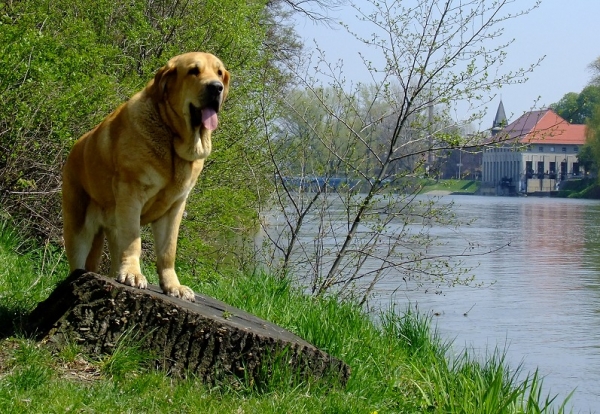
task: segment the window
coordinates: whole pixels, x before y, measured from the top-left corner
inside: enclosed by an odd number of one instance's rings
[[[578,148],[576,145],[574,148],[574,152],[577,153],[578,152]]]
[[[544,163],[543,161],[539,161],[537,164],[537,178],[542,179],[544,178]]]
[[[549,178],[552,179],[556,179],[556,162],[550,162],[549,165]]]
[[[566,152],[566,147],[562,147],[562,152]]]
[[[543,152],[543,148],[544,150],[543,146],[539,146],[538,149],[539,152]]]
[[[526,177],[528,178],[532,178],[534,173],[533,168],[533,161],[526,161]]]

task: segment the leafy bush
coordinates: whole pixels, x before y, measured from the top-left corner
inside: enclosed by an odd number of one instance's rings
[[[60,186],[60,170],[66,155],[76,139],[95,125],[122,102],[144,86],[158,68],[174,55],[193,50],[212,52],[222,59],[232,74],[233,85],[223,116],[222,126],[214,137],[214,152],[188,207],[191,229],[184,234],[187,257],[197,257],[215,249],[214,244],[237,240],[237,235],[248,233],[254,225],[256,190],[265,184],[259,134],[252,121],[257,117],[256,91],[263,88],[263,76],[278,79],[272,56],[261,48],[268,33],[264,1],[239,2],[234,0],[193,0],[182,2],[163,0],[25,0],[0,4],[0,138],[0,214],[18,222],[26,232],[44,240],[61,241]],[[251,164],[254,170],[252,175],[247,173]]]

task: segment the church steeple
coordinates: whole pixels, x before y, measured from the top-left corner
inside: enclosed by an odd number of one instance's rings
[[[491,131],[493,137],[495,135],[507,125],[507,120],[502,100],[500,100],[500,101]]]

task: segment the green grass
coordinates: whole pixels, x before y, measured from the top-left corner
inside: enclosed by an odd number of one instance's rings
[[[568,198],[596,199],[600,199],[600,186],[595,178],[586,178],[582,179],[572,179],[562,182],[560,186],[560,190],[556,192],[555,197]]]
[[[54,355],[43,346],[21,335],[0,339],[0,413],[72,412],[99,413],[199,413],[525,413],[564,412],[562,407],[549,408],[550,398],[545,396],[539,376],[535,372],[524,381],[506,366],[502,351],[480,358],[463,352],[451,358],[451,344],[441,339],[431,325],[431,319],[418,314],[391,309],[378,315],[369,315],[353,303],[340,303],[333,298],[315,299],[302,294],[287,281],[264,275],[232,275],[199,282],[182,273],[181,279],[196,289],[283,326],[350,365],[353,372],[345,389],[325,381],[298,382],[289,380],[295,374],[285,369],[273,373],[270,382],[259,388],[243,383],[207,385],[194,378],[175,379],[151,368],[148,362],[151,358],[138,348],[134,334],[123,338],[114,355],[84,355],[75,343]],[[13,315],[23,315],[49,294],[53,286],[67,273],[57,252],[51,252],[43,262],[43,249],[25,254],[14,251],[24,251],[14,232],[3,226],[0,235],[0,269],[2,293],[0,301],[6,323]],[[42,282],[40,276],[47,273],[49,277]],[[18,319],[10,321],[18,326]]]
[[[26,314],[31,311],[36,304],[46,298],[51,292],[59,281],[65,278],[68,272],[68,266],[61,249],[49,244],[41,247],[33,246],[33,243],[22,240],[17,231],[4,221],[0,220],[0,336],[18,327]]]
[[[447,180],[440,180],[436,181],[432,180],[428,180],[423,183],[424,189],[423,187],[422,193],[426,193],[432,191],[448,191],[453,193],[466,194],[473,194],[479,189],[481,182],[473,180],[463,180],[449,179]]]

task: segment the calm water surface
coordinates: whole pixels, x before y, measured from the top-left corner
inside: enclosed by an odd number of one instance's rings
[[[445,203],[454,202],[454,210],[461,220],[477,219],[472,225],[460,227],[459,234],[444,228],[434,228],[431,233],[448,242],[433,254],[455,254],[461,252],[466,240],[478,243],[491,249],[510,243],[507,247],[486,255],[467,258],[467,265],[474,267],[473,273],[478,281],[487,284],[484,288],[462,287],[448,288],[440,295],[418,291],[405,292],[397,290],[400,281],[390,276],[378,286],[374,304],[386,307],[395,302],[402,311],[409,303],[423,312],[431,312],[442,337],[453,341],[457,354],[466,347],[483,357],[497,347],[506,350],[507,362],[512,369],[522,364],[524,373],[533,372],[537,367],[544,378],[544,390],[562,401],[572,390],[576,389],[569,406],[575,412],[600,412],[600,201],[525,197],[443,196],[439,202]]]
[[[443,337],[454,340],[455,348],[459,351],[466,346],[483,355],[497,346],[502,349],[506,347],[509,366],[515,367],[522,363],[525,371],[532,371],[537,367],[544,378],[544,389],[564,399],[574,388],[576,392],[570,401],[574,412],[600,412],[600,201],[542,198],[516,198],[469,196],[444,196],[440,202],[455,201],[454,209],[462,219],[476,218],[474,224],[460,228],[460,232],[468,239],[492,247],[510,242],[509,246],[490,254],[469,259],[478,281],[496,283],[486,288],[457,287],[444,290],[444,295],[393,292],[397,285],[390,281],[379,286],[377,299],[381,304],[416,302],[421,311],[430,311],[436,314],[434,321]],[[450,240],[449,250],[456,234],[440,230],[438,236]]]

